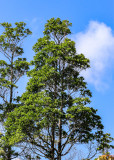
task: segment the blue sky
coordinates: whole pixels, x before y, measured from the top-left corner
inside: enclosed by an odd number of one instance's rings
[[[74,40],[76,43],[77,52],[85,54],[91,61],[91,69],[83,73],[82,73],[87,81],[89,89],[92,91],[93,95],[91,106],[92,106],[98,109],[98,114],[102,117],[102,121],[105,127],[104,131],[110,133],[114,138],[114,0],[41,0],[0,0],[0,22],[10,22],[12,23],[22,21],[26,22],[28,27],[32,30],[33,34],[25,40],[23,45],[25,53],[25,57],[30,61],[34,55],[34,52],[32,51],[32,47],[35,43],[39,37],[43,36],[42,32],[44,28],[44,25],[49,18],[55,17],[55,18],[59,17],[64,20],[65,19],[69,20],[73,24],[71,29],[72,33],[70,38]],[[21,87],[19,87],[20,93],[23,91],[26,85],[26,79],[25,77],[20,80]]]

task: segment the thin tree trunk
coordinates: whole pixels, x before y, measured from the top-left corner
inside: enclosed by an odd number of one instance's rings
[[[52,136],[51,149],[52,157],[51,155],[52,159],[53,160],[54,160],[54,146],[55,134],[55,124],[53,124],[52,129]]]
[[[58,149],[58,160],[61,160],[61,141],[62,135],[61,137],[62,133],[62,126],[61,117],[59,120],[59,136]]]
[[[13,85],[12,87],[13,79],[13,56],[12,54],[11,63],[11,80],[10,78],[11,83],[10,94],[10,106],[12,104],[13,92]],[[9,113],[11,110],[10,108],[10,110]]]
[[[8,111],[8,113],[12,111],[12,107],[13,93],[13,84],[12,86],[13,80],[13,55],[12,53],[11,64],[11,80],[10,78],[11,83],[10,94],[10,99],[9,103],[10,105]],[[11,160],[12,152],[11,146],[8,146],[7,156],[7,160]],[[9,135],[11,134],[9,133],[8,133]]]
[[[8,146],[8,151],[7,156],[7,160],[11,160],[11,150],[12,152],[11,146]]]
[[[62,152],[61,154],[62,150],[61,152],[62,138],[62,121],[60,116],[59,123],[59,136],[58,149],[58,160],[61,160],[61,156]],[[64,70],[64,61],[63,63],[63,73],[61,83],[62,88],[61,99],[61,105],[60,110],[62,114],[63,111],[63,84]]]

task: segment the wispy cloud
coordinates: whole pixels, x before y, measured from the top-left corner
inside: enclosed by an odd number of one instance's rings
[[[112,62],[113,64],[114,56],[114,36],[110,27],[109,28],[106,24],[95,21],[91,21],[88,26],[86,30],[83,32],[77,33],[75,36],[74,34],[72,38],[76,43],[76,48],[78,53],[82,53],[85,54],[86,57],[90,59],[91,68],[87,70],[87,71],[83,73],[85,77],[88,82],[89,83],[93,84],[97,90],[101,90],[108,87],[108,83],[107,85],[106,80],[107,82],[106,77],[107,71],[111,66]]]
[[[39,18],[35,17],[30,21],[29,20],[29,25],[32,32],[32,37],[36,39],[37,38],[41,36],[43,31],[42,32],[42,28],[44,28],[44,26],[45,20],[43,18]]]
[[[35,16],[31,21],[29,25],[30,25],[32,33],[32,37],[35,37],[38,33],[39,25],[38,24],[38,20]]]

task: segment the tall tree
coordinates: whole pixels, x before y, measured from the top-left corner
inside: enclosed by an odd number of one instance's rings
[[[100,116],[95,112],[98,112],[94,108],[87,106],[90,102],[91,92],[87,88],[87,84],[84,80],[84,77],[80,75],[81,71],[86,69],[90,67],[88,59],[82,54],[77,54],[75,46],[75,42],[68,38],[67,37],[71,32],[69,28],[71,25],[68,20],[61,21],[60,18],[55,19],[53,18],[46,23],[44,32],[44,37],[39,39],[32,49],[36,52],[34,59],[31,63],[34,65],[34,69],[33,69],[27,73],[30,78],[26,90],[21,99],[22,105],[9,114],[6,124],[8,130],[7,134],[5,138],[8,144],[16,144],[20,142],[25,142],[29,144],[29,148],[38,158],[44,157],[50,160],[61,160],[63,156],[67,155],[75,144],[79,143],[89,143],[87,142],[95,139],[100,140],[100,138],[103,133],[103,127]],[[10,131],[10,135],[8,134]]]
[[[27,25],[23,22],[16,23],[14,28],[10,23],[1,23],[1,27],[3,27],[3,32],[1,36],[0,34],[0,53],[1,53],[4,60],[0,60],[0,98],[1,102],[0,107],[0,120],[1,124],[4,124],[5,120],[6,121],[8,113],[9,113],[14,110],[15,107],[18,107],[18,104],[16,104],[16,98],[14,93],[14,89],[17,88],[16,84],[20,78],[21,77],[25,74],[29,67],[29,63],[26,60],[26,58],[20,58],[20,57],[24,52],[23,53],[23,49],[21,46],[23,41],[31,32],[28,28],[24,27]],[[12,156],[14,153],[10,145],[6,145],[3,140],[2,142],[1,140],[1,147],[2,145],[1,151],[2,149],[2,154],[0,154],[0,157],[4,160],[11,160]],[[5,135],[5,132],[2,132],[3,136]],[[10,132],[8,132],[8,135],[10,135]],[[7,127],[6,130],[7,132]]]

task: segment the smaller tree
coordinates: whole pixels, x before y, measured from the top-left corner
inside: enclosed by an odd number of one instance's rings
[[[0,53],[4,56],[3,60],[0,60],[0,101],[1,99],[0,106],[0,123],[2,124],[2,128],[4,126],[4,122],[5,122],[8,116],[8,112],[9,113],[19,106],[19,105],[16,101],[17,97],[15,97],[14,93],[14,89],[18,87],[17,85],[16,85],[20,78],[27,72],[29,68],[29,64],[26,60],[26,58],[20,58],[24,52],[22,47],[21,46],[23,41],[27,36],[31,34],[31,32],[27,27],[26,29],[26,24],[23,22],[16,22],[14,27],[9,23],[1,23],[1,28],[2,26],[4,31],[3,32],[1,36],[0,34]],[[12,149],[11,145],[6,144],[5,141],[1,141],[2,145],[2,150],[4,151],[4,155],[3,156],[3,151],[0,155],[4,160],[10,160],[12,159],[12,155],[16,156],[16,155]],[[6,126],[5,130],[7,130],[1,135],[5,136],[5,133],[6,131],[9,136],[10,134],[10,132],[8,132],[8,128]]]
[[[111,137],[110,134],[106,133],[105,135],[104,133],[99,142],[100,144],[98,148],[98,152],[99,151],[103,154],[109,154],[110,152],[109,151],[110,149],[114,149],[114,145],[110,144],[114,139],[114,138]]]
[[[114,148],[113,144],[112,146],[111,143],[113,140],[113,138],[109,135],[111,134],[105,133],[107,134],[102,134],[101,138],[97,141],[96,140],[92,141],[91,141],[87,144],[84,145],[84,149],[82,149],[82,153],[84,153],[83,159],[88,160],[89,158],[89,160],[94,158],[95,157],[100,154],[105,154],[105,155],[109,154],[109,150],[113,149]]]

